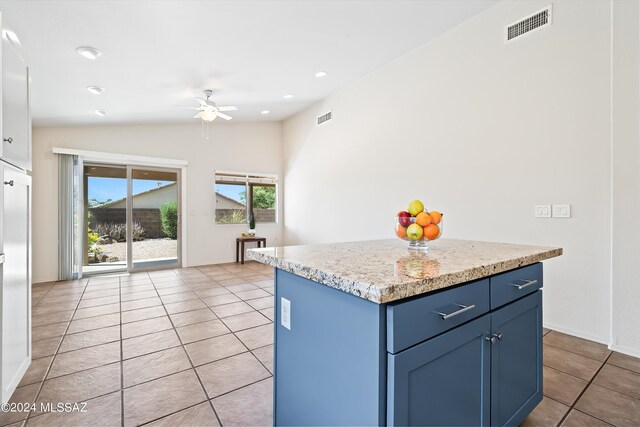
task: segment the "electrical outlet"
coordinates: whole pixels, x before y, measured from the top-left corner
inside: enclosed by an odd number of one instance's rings
[[[562,205],[553,205],[552,210],[552,216],[555,218],[570,218],[571,216],[571,206],[568,204],[564,204]]]
[[[537,218],[550,218],[551,216],[551,205],[536,205],[534,211],[536,219]]]
[[[281,298],[281,325],[286,328],[286,329],[291,330],[291,302],[285,298]]]

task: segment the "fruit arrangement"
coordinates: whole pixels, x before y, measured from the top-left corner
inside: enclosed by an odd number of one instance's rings
[[[439,238],[442,233],[442,213],[438,211],[433,210],[429,212],[425,208],[424,204],[419,200],[415,200],[410,202],[406,211],[399,211],[396,216],[396,235],[401,239],[410,241],[410,249],[427,249],[427,242]]]

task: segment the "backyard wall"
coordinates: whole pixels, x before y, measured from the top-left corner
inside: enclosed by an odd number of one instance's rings
[[[203,139],[201,125],[195,120],[193,124],[177,125],[149,125],[95,126],[48,128],[35,128],[33,134],[33,274],[34,282],[57,280],[58,234],[58,195],[57,186],[58,166],[57,157],[52,152],[52,147],[57,147],[183,160],[190,162],[187,168],[187,207],[182,211],[188,227],[186,239],[187,265],[200,265],[235,261],[235,238],[244,230],[248,229],[247,224],[229,225],[215,225],[214,170],[220,170],[274,174],[281,175],[281,124],[271,122],[257,123],[215,123],[209,126],[210,140]],[[281,243],[282,215],[277,223],[257,224],[257,234],[267,238],[268,246]],[[278,203],[282,203],[281,191]]]
[[[134,209],[132,209],[133,218],[133,222],[141,225],[145,232],[144,237],[152,239],[167,237],[161,228],[161,220],[160,209],[156,208],[151,209],[147,208]],[[92,218],[89,224],[89,228],[93,229],[96,224],[126,224],[126,208],[89,208]]]

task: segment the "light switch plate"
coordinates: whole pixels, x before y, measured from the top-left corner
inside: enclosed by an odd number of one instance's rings
[[[567,204],[563,204],[561,205],[553,205],[552,210],[552,216],[555,218],[570,218],[571,216],[571,205]]]
[[[284,298],[281,298],[281,325],[286,328],[286,329],[291,330],[291,305],[290,301]]]
[[[550,218],[551,216],[551,205],[536,205],[534,209],[535,217],[538,218]]]

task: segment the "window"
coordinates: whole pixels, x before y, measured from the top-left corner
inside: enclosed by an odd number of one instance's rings
[[[265,175],[216,171],[215,176],[215,216],[216,224],[245,224],[249,222],[248,213],[249,209],[253,212],[255,223],[270,223],[277,222],[277,177],[273,175]]]

